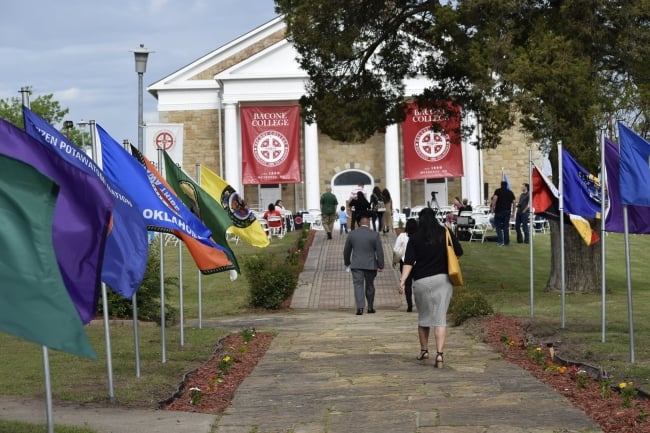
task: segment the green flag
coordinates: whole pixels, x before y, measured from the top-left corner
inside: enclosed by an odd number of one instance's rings
[[[230,217],[222,206],[189,177],[181,168],[176,165],[166,152],[164,152],[165,168],[165,177],[167,182],[178,196],[184,203],[211,231],[213,240],[226,250],[233,264],[239,273],[239,266],[233,253],[226,239],[226,231],[232,224]]]
[[[97,359],[97,355],[89,342],[79,315],[64,285],[55,254],[52,238],[52,224],[59,188],[54,182],[29,165],[9,157],[0,154],[0,252],[0,330],[32,342],[54,349],[90,358]]]

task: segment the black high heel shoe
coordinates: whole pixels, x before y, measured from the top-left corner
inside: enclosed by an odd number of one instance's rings
[[[429,354],[427,349],[421,349],[420,353],[416,358],[417,360],[422,361],[429,359]]]
[[[436,352],[434,368],[441,368],[443,367],[444,359],[444,353],[442,352]]]

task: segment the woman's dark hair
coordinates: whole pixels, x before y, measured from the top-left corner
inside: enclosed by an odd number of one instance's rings
[[[410,236],[417,232],[418,228],[418,222],[414,218],[410,218],[406,221],[405,228],[405,232],[406,232],[408,236]]]
[[[271,202],[268,206],[268,211],[274,211],[275,209],[275,205],[272,203]]]
[[[283,200],[280,199],[276,200],[275,205],[276,206],[280,205],[282,202],[282,201]]]
[[[439,235],[444,229],[437,220],[435,212],[431,208],[427,207],[419,211],[418,224],[418,233],[422,238],[427,243],[431,242],[440,237]]]
[[[382,192],[383,197],[385,202],[391,202],[391,196],[388,190],[388,189],[385,188]]]
[[[377,196],[381,196],[382,193],[380,188],[377,186],[376,185],[373,189],[373,194],[375,194]]]

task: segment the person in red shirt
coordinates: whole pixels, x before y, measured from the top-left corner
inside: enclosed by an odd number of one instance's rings
[[[270,228],[283,227],[284,223],[284,219],[282,213],[276,209],[274,204],[270,203],[268,206],[268,210],[263,214],[263,218],[267,220]],[[273,216],[277,216],[281,219],[278,221],[269,221],[269,217]]]

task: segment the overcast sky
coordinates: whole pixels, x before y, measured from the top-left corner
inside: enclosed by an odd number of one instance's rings
[[[0,99],[18,96],[21,86],[33,87],[32,98],[49,93],[70,111],[66,119],[77,123],[82,120],[94,120],[119,142],[126,138],[137,144],[138,79],[132,50],[142,44],[155,53],[150,54],[144,79],[144,122],[157,122],[156,101],[146,90],[148,86],[275,17],[274,0],[58,0],[3,1],[0,16]]]

